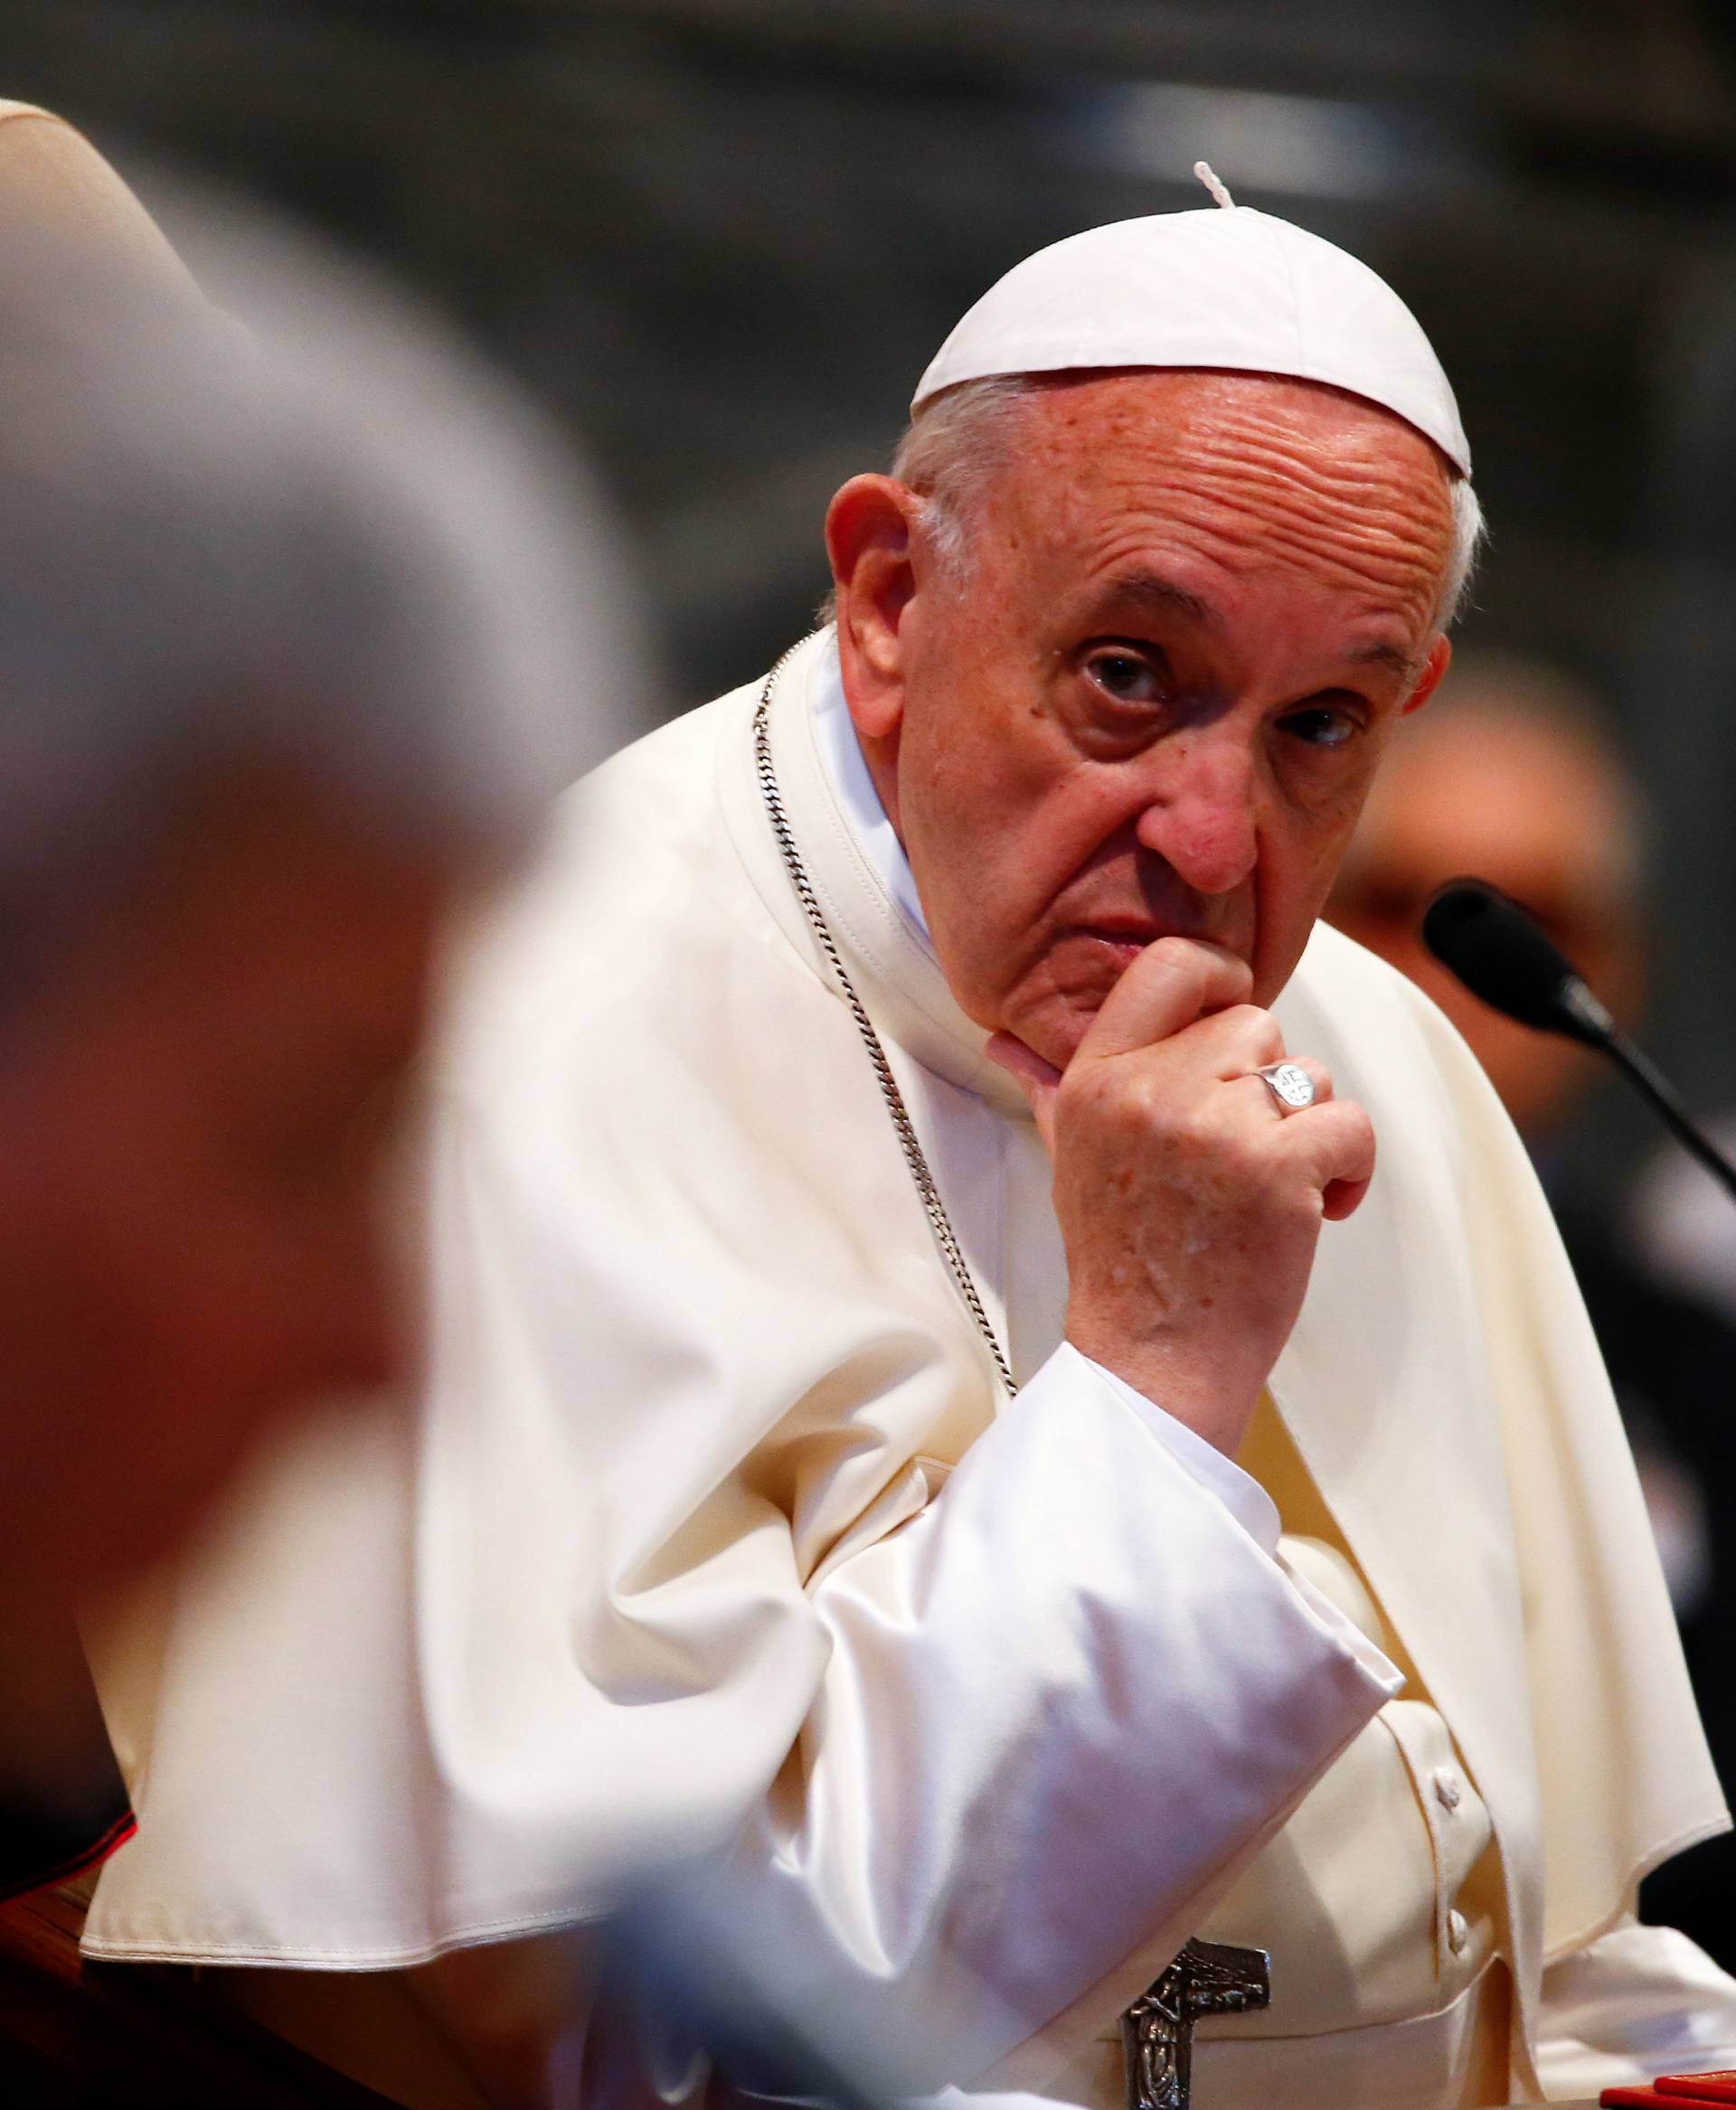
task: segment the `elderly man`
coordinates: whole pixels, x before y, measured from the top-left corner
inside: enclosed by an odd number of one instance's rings
[[[1399,975],[1315,922],[1392,730],[1438,683],[1477,522],[1453,398],[1415,321],[1373,273],[1320,240],[1223,199],[1220,207],[1094,231],[1024,262],[966,316],[926,377],[894,472],[847,483],[827,517],[837,618],[771,674],[643,741],[582,790],[559,851],[498,934],[459,1015],[431,1182],[435,1348],[424,1444],[397,1457],[301,1450],[188,1578],[165,1633],[140,1792],[151,1837],[105,1878],[90,1926],[95,1954],[363,1972],[585,1920],[646,1856],[726,1844],[744,1928],[789,1953],[921,2082],[987,2077],[1108,2105],[1122,2098],[1118,2015],[1194,1934],[1269,1950],[1271,2008],[1213,2024],[1193,2062],[1199,2104],[1445,2110],[1736,2053],[1736,1988],[1679,1937],[1631,1924],[1634,1884],[1656,1860],[1723,1825],[1620,1428],[1545,1210],[1512,1129],[1451,1029]]]
[[[449,918],[493,883],[575,749],[561,729],[574,665],[568,616],[587,581],[548,574],[563,530],[552,480],[526,476],[524,433],[483,375],[366,285],[263,238],[219,240],[213,263],[256,307],[254,336],[216,314],[112,169],[57,118],[0,105],[0,1897],[70,1873],[118,1842],[131,1823],[71,1626],[70,1600],[138,1578],[184,1539],[250,1446],[295,1408],[382,1385],[406,1358],[378,1206],[392,1122],[426,1021],[433,959]],[[561,691],[522,679],[558,624]]]

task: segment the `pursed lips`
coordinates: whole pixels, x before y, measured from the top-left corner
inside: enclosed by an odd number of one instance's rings
[[[1074,927],[1061,936],[1082,939],[1107,951],[1125,969],[1160,933],[1154,928],[1138,933],[1132,929],[1118,929],[1110,927],[1085,925]]]
[[[1073,941],[1089,945],[1096,953],[1111,956],[1118,970],[1127,968],[1148,946],[1162,937],[1177,936],[1237,951],[1241,950],[1216,932],[1165,922],[1146,917],[1109,915],[1071,922],[1057,932],[1052,945],[1058,947]]]
[[[1140,948],[1165,936],[1178,936],[1211,942],[1210,933],[1202,928],[1190,927],[1183,922],[1159,919],[1146,913],[1108,913],[1075,918],[1062,930],[1119,944],[1128,944]]]

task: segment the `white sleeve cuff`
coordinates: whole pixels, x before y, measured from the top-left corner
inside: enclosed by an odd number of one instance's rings
[[[1260,1484],[1198,1433],[1165,1410],[1121,1378],[1064,1341],[1023,1389],[1027,1392],[1037,1387],[1070,1393],[1092,1383],[1106,1386],[1140,1418],[1193,1477],[1216,1497],[1268,1556],[1277,1556],[1281,1526],[1276,1506]]]
[[[1064,1341],[1020,1391],[1023,1398],[1035,1391],[1075,1398],[1086,1387],[1104,1388],[1137,1415],[1190,1476],[1216,1499],[1259,1548],[1278,1566],[1314,1622],[1392,1697],[1403,1688],[1403,1675],[1365,1634],[1310,1581],[1292,1569],[1280,1555],[1281,1523],[1276,1505],[1261,1484],[1214,1446],[1116,1374]]]

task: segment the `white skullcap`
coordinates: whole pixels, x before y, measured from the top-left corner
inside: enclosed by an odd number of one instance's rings
[[[1329,384],[1394,411],[1430,439],[1468,477],[1472,460],[1451,388],[1420,325],[1383,279],[1349,253],[1287,221],[1231,203],[1203,164],[1198,170],[1221,205],[1120,221],[1070,237],[1024,259],[991,287],[954,328],[920,382],[911,409],[964,381],[1067,370],[1127,368],[1201,368],[1258,372]]]

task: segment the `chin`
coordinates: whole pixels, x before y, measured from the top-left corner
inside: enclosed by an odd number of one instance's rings
[[[1109,992],[1105,991],[1091,996],[1051,997],[1038,1006],[1008,1017],[1004,1027],[1057,1070],[1065,1070],[1083,1040]]]
[[[1000,1026],[1056,1069],[1065,1069],[1111,992],[1144,947],[1137,944],[1109,944],[1094,937],[1082,943],[1075,940],[1052,950],[1035,972],[1011,990],[1000,1013]]]

